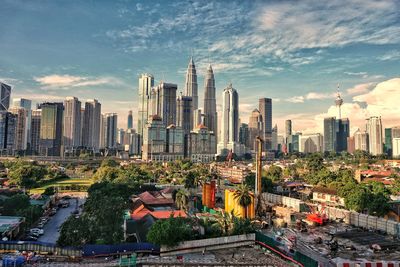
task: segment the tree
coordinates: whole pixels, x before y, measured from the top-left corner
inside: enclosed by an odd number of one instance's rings
[[[247,208],[252,202],[252,195],[248,186],[244,184],[240,184],[236,189],[234,193],[234,199],[238,201],[239,205],[244,209],[245,218],[247,218]]]
[[[100,167],[117,167],[119,165],[115,160],[110,158],[107,158],[103,160]]]
[[[274,185],[271,179],[266,177],[262,177],[261,184],[262,188],[262,192],[271,192],[273,191],[273,187]],[[255,175],[254,173],[250,173],[245,177],[244,184],[246,184],[251,190],[255,190]]]
[[[105,166],[101,166],[96,172],[93,177],[95,181],[112,181],[119,177],[120,173],[120,169],[116,167]]]
[[[178,209],[184,210],[186,211],[188,206],[189,196],[186,190],[182,189],[180,189],[176,192],[175,199],[175,203]]]
[[[307,165],[306,165],[309,172],[314,173],[320,170],[324,167],[323,162],[323,158],[321,154],[319,153],[314,153],[309,156],[307,161]]]
[[[196,235],[191,222],[190,219],[180,217],[174,218],[171,214],[171,217],[167,219],[157,221],[152,225],[147,234],[147,241],[154,244],[159,245],[164,245],[170,247],[176,246],[180,242],[194,239]]]
[[[24,194],[17,194],[13,196],[12,196],[4,201],[2,214],[4,215],[13,216],[17,216],[17,215],[19,211],[27,209],[30,205],[30,197]]]
[[[233,232],[234,226],[234,217],[233,211],[229,212],[230,213],[226,212],[222,211],[223,212],[218,213],[216,218],[217,220],[214,225],[218,226],[221,230],[223,235],[229,235]]]
[[[281,167],[275,165],[271,165],[268,169],[267,173],[267,177],[271,179],[273,181],[278,181],[282,178],[282,174],[283,172]]]
[[[47,173],[46,169],[41,166],[35,165],[31,163],[23,162],[18,162],[10,168],[8,175],[10,179],[10,183],[13,184],[17,185],[21,187],[31,188],[35,186],[40,180],[44,179]]]

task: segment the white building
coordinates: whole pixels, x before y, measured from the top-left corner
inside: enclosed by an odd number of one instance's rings
[[[26,139],[27,146],[30,150],[31,146],[31,125],[32,111],[31,109],[32,101],[28,99],[20,98],[14,98],[13,101],[13,107],[17,107],[24,108],[27,112],[26,126],[26,130],[24,134],[25,135],[24,139]]]
[[[361,131],[358,129],[354,134],[355,150],[369,151],[369,147],[368,134],[366,131]]]
[[[383,141],[382,126],[381,117],[375,117],[370,117],[367,121],[366,127],[368,135],[369,141],[369,151],[371,155],[378,155],[383,154]]]
[[[216,139],[214,133],[208,130],[206,126],[202,125],[198,125],[195,130],[190,133],[189,144],[189,155],[190,159],[194,162],[209,162],[214,160],[215,156],[215,147]]]
[[[221,131],[221,137],[217,149],[217,153],[223,155],[227,155],[231,151],[238,155],[242,155],[243,151],[242,146],[239,142],[239,97],[237,92],[230,83],[227,88],[224,89],[223,94],[222,120]]]
[[[393,138],[392,141],[392,148],[393,158],[400,158],[400,138]]]

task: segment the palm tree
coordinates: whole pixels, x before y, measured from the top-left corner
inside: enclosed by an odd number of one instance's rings
[[[189,198],[189,196],[186,190],[182,189],[179,189],[176,194],[175,199],[175,203],[178,209],[181,209],[186,211],[187,209]]]
[[[240,184],[236,189],[234,193],[234,199],[238,201],[240,206],[245,210],[244,215],[245,213],[245,218],[247,218],[247,207],[251,205],[252,201],[252,196],[250,190],[250,189],[247,185],[243,184]]]
[[[234,219],[235,217],[232,210],[230,213],[222,211],[223,212],[218,213],[216,217],[216,221],[217,220],[214,225],[217,225],[221,230],[223,234],[224,235],[228,235],[233,231],[234,225]]]

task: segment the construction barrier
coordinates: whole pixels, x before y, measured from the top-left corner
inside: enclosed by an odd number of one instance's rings
[[[66,248],[59,247],[53,244],[49,243],[30,241],[0,241],[0,251],[4,253],[10,252],[21,251],[34,251],[40,254],[49,254],[61,256],[79,257],[82,256],[82,251],[78,249],[74,248],[64,247]]]
[[[263,243],[269,246],[275,250],[275,251],[272,252],[279,252],[278,254],[286,254],[279,247],[283,246],[282,245],[282,244],[270,237],[260,232],[256,232],[256,241],[262,242]],[[285,256],[289,257],[296,262],[298,262],[302,264],[302,266],[307,267],[318,267],[318,262],[311,258],[297,251],[296,250],[292,256],[287,255]]]

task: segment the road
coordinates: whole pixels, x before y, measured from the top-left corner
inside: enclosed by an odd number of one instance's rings
[[[59,237],[60,233],[59,234],[59,229],[61,226],[67,219],[76,208],[76,200],[77,199],[73,198],[68,200],[70,204],[69,207],[65,208],[59,208],[57,212],[54,216],[50,217],[50,219],[43,228],[44,232],[44,235],[40,237],[38,241],[52,243],[56,243]],[[78,206],[84,203],[85,199],[81,198],[78,198]]]

